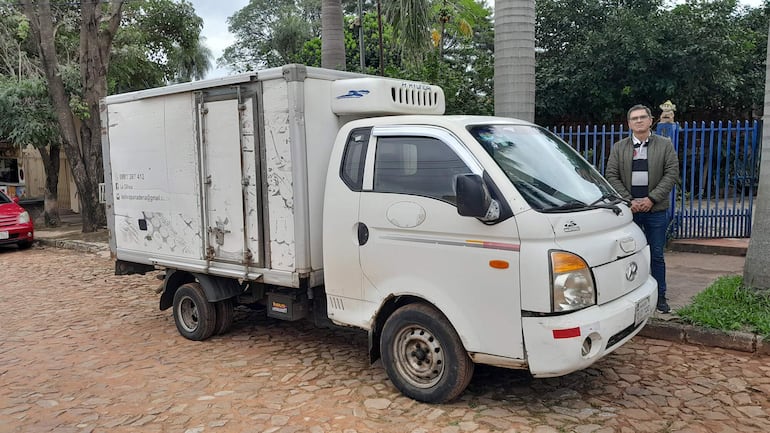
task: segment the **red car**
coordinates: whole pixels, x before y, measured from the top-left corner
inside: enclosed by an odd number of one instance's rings
[[[34,239],[34,226],[29,213],[25,209],[18,205],[18,198],[11,199],[4,193],[0,190],[0,245],[16,243],[19,249],[30,248]]]

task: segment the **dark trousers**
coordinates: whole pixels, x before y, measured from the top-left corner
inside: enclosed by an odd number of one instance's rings
[[[666,238],[669,221],[667,211],[659,211],[657,212],[638,212],[633,214],[633,220],[644,232],[651,250],[651,274],[656,280],[658,284],[658,298],[660,302],[666,299],[666,268],[664,258],[664,253],[666,242]]]

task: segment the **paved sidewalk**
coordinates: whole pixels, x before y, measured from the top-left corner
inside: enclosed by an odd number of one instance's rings
[[[742,275],[749,239],[708,239],[704,240],[677,240],[670,243],[666,256],[668,291],[667,296],[672,310],[672,314],[661,314],[657,311],[640,335],[664,340],[711,346],[770,355],[770,341],[767,342],[753,334],[740,332],[724,333],[685,324],[676,314],[676,310],[690,304],[693,298],[722,275]],[[40,226],[36,228],[36,240],[42,244],[109,256],[109,235],[106,229],[86,234],[81,231],[82,226],[80,214],[66,213],[61,215],[62,225],[54,230]]]

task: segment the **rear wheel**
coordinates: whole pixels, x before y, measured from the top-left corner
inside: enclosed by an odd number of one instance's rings
[[[433,307],[423,304],[409,304],[395,311],[388,319],[383,328],[381,339],[381,350],[384,367],[390,379],[403,394],[416,400],[429,403],[442,403],[454,399],[463,392],[472,378],[474,364],[466,352],[458,335],[446,317]]]
[[[227,332],[233,323],[234,309],[234,305],[232,299],[224,299],[226,300],[219,301],[215,303],[216,318],[216,322],[214,334],[219,335]]]
[[[173,313],[176,326],[181,335],[190,340],[199,341],[209,338],[215,332],[216,318],[216,310],[214,304],[207,301],[205,294],[199,283],[186,283],[178,288],[174,296],[173,305]]]

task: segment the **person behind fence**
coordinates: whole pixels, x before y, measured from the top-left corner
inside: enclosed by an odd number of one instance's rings
[[[630,201],[634,221],[644,232],[651,249],[651,273],[658,283],[658,295],[657,310],[667,314],[670,310],[666,297],[666,269],[664,255],[669,219],[667,210],[670,204],[670,193],[679,180],[679,166],[677,153],[669,139],[652,133],[651,128],[653,120],[651,110],[643,105],[635,105],[628,110],[627,115],[628,125],[633,134],[613,144],[605,171],[605,177],[620,195]]]

